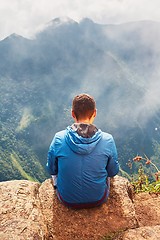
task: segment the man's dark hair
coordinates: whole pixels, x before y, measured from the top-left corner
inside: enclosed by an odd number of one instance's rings
[[[91,118],[96,108],[96,104],[95,101],[92,96],[91,96],[87,94],[79,94],[81,95],[77,95],[73,100],[72,105],[72,110],[74,113],[77,120],[87,118]]]

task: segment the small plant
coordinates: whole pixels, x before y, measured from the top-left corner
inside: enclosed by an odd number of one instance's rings
[[[136,162],[140,163],[138,170],[138,174],[134,174],[132,177],[131,183],[133,187],[135,192],[137,193],[142,192],[151,192],[160,193],[160,171],[157,166],[153,163],[151,159],[149,159],[144,153],[144,157],[137,155],[137,156],[133,158],[133,161],[129,160],[127,164],[130,169],[132,169],[132,166],[134,162]],[[149,181],[149,177],[145,172],[143,163],[145,163],[145,165],[148,165],[153,166],[156,171],[154,174],[154,176],[155,180],[151,182]]]

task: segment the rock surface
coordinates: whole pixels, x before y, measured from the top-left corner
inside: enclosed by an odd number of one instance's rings
[[[159,195],[154,193],[151,194],[147,193],[142,193],[140,194],[136,194],[134,200],[134,204],[137,217],[139,222],[139,226],[153,226],[159,224],[160,226],[160,193]]]
[[[139,228],[127,230],[123,236],[122,240],[160,240],[160,195],[156,194],[143,193],[139,194],[136,194],[134,198],[134,204],[135,208],[136,216],[138,220]]]
[[[44,221],[44,217],[41,210],[41,203],[39,199],[39,191],[40,184],[23,180],[22,181],[18,181],[14,181],[0,182],[0,239],[6,240],[11,239],[17,240],[22,239],[45,239],[48,233],[46,225]]]
[[[58,200],[52,186],[51,179],[46,180],[44,183],[40,184],[23,180],[3,182],[0,183],[0,239],[7,240],[13,239],[20,240],[42,240],[48,240],[52,239],[59,240],[71,240],[75,239],[87,240],[91,239],[96,240],[101,240],[105,236],[112,234],[113,238],[109,239],[116,239],[131,240],[151,239],[149,240],[159,239],[160,233],[160,195],[139,194],[134,196],[133,195],[131,187],[127,179],[117,176],[112,179],[110,196],[107,202],[101,206],[93,209],[73,210],[62,205]],[[118,236],[113,234],[115,232],[122,233]]]
[[[116,231],[120,229],[133,228],[137,226],[137,220],[135,216],[135,210],[133,206],[132,200],[129,198],[127,190],[129,187],[128,180],[124,178],[119,177],[115,177],[113,181],[112,181],[110,197],[106,203],[99,207],[92,209],[75,210],[67,208],[60,203],[55,195],[53,195],[53,188],[48,180],[43,183],[39,190],[40,194],[39,194],[42,204],[43,209],[43,213],[47,213],[46,218],[47,225],[49,226],[50,232],[50,236],[57,240],[66,240],[79,239],[83,240],[88,239],[100,239],[109,233]],[[48,212],[48,205],[50,209]],[[46,188],[48,190],[46,193]]]
[[[127,231],[126,232],[123,237],[123,240],[160,240],[160,225],[156,225],[158,226],[152,226],[142,227],[135,229],[130,229]]]

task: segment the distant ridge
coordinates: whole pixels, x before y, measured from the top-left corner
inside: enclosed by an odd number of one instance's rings
[[[159,67],[160,57],[160,22],[145,21],[115,25],[104,25],[95,23],[90,19],[83,19],[79,23],[69,18],[56,18],[51,21],[31,39],[27,39],[14,33],[0,42],[0,91],[1,115],[0,124],[1,128],[0,153],[0,180],[22,179],[26,176],[42,181],[48,176],[45,169],[48,147],[55,132],[63,129],[72,122],[70,115],[71,103],[73,96],[81,92],[87,92],[96,98],[98,113],[95,124],[100,128],[113,134],[116,140],[121,165],[124,170],[129,172],[126,162],[134,155],[144,153],[158,161],[158,154],[160,134],[160,112],[159,93],[160,85],[159,81],[160,71]],[[13,151],[18,157],[18,165],[21,172],[12,164]]]

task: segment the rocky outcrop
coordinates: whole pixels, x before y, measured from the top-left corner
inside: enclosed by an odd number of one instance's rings
[[[160,225],[152,226],[152,227],[150,226],[142,227],[134,229],[130,229],[125,232],[122,239],[125,240],[160,240]]]
[[[151,193],[153,194],[146,193],[142,193],[140,194],[136,194],[134,198],[134,204],[136,216],[138,220],[138,223],[139,227],[134,229],[130,229],[125,232],[122,239],[125,240],[160,240],[160,196],[159,194]]]
[[[75,239],[79,240],[92,239],[100,239],[104,236],[112,232],[117,231],[120,229],[133,228],[137,226],[137,220],[135,216],[135,210],[132,201],[128,195],[129,185],[128,180],[120,177],[115,177],[112,182],[110,198],[108,199],[107,203],[98,208],[90,209],[77,210],[69,209],[62,205],[53,194],[53,188],[48,180],[43,183],[39,190],[39,194],[41,201],[44,215],[46,216],[46,221],[48,225],[50,230],[50,234],[57,240],[70,240]],[[49,205],[50,211],[47,210]],[[46,188],[48,190],[46,193]]]
[[[47,236],[48,230],[44,220],[44,216],[41,210],[41,203],[39,197],[39,189],[40,185],[37,183],[26,181],[18,181],[14,180],[16,181],[2,182],[0,184],[0,239],[6,240],[11,239],[17,240],[22,239],[45,239]]]
[[[20,240],[41,240],[39,239],[46,240],[52,239],[59,240],[70,240],[75,239],[88,240],[86,239],[100,240],[105,236],[112,235],[114,239],[132,240],[136,239],[158,239],[160,228],[160,199],[159,195],[154,195],[144,194],[133,196],[132,189],[127,179],[117,176],[112,179],[110,196],[107,202],[101,206],[93,209],[86,209],[76,210],[70,209],[62,205],[58,200],[55,193],[50,178],[41,184],[24,180],[3,182],[0,183],[0,239],[7,240],[13,239]],[[151,228],[146,226],[154,225]],[[117,235],[112,233],[121,233]]]

